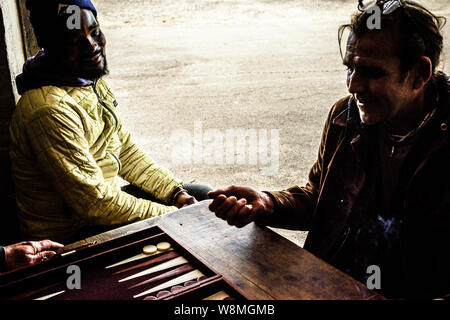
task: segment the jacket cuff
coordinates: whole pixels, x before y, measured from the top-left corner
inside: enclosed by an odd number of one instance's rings
[[[170,204],[173,206],[175,205],[175,201],[177,196],[182,192],[187,192],[187,190],[182,188],[183,187],[176,187],[174,191],[172,192]]]
[[[172,205],[173,196],[174,196],[177,190],[177,188],[181,188],[183,187],[183,183],[180,179],[174,178],[173,178],[166,184],[160,192],[159,196],[156,196],[157,199],[161,200],[164,204],[168,205]],[[150,192],[144,189],[144,191],[149,192],[150,194]]]
[[[276,219],[278,215],[279,209],[279,202],[276,196],[276,192],[262,191],[262,192],[266,194],[272,199],[273,205],[273,214],[269,216],[270,215],[267,215],[263,217],[259,217],[257,220],[258,223],[266,225],[271,225]]]
[[[266,194],[272,199],[274,207],[274,213],[276,213],[280,208],[281,203],[282,205],[282,201],[280,200],[282,193],[278,191],[262,191]]]
[[[5,267],[6,259],[6,255],[4,247],[0,246],[0,271],[4,271]]]

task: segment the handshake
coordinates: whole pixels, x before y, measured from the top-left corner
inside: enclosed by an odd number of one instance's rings
[[[209,206],[210,211],[214,212],[217,217],[228,222],[228,224],[240,228],[256,220],[269,217],[274,214],[274,204],[272,198],[267,194],[248,187],[231,186],[224,189],[219,189],[209,192],[208,197],[214,200]]]

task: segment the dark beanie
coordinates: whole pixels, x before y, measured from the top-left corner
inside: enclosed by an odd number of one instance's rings
[[[33,27],[39,46],[43,47],[45,44],[45,40],[46,36],[53,32],[60,22],[61,24],[61,20],[64,16],[64,9],[74,4],[82,9],[89,9],[97,18],[97,11],[96,9],[90,0],[26,0],[26,7],[30,13],[30,21]]]

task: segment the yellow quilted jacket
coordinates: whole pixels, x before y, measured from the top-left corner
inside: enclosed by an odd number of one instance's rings
[[[177,179],[166,169],[159,166],[133,143],[128,132],[124,129],[118,114],[117,102],[103,78],[99,80],[91,86],[79,87],[65,87],[47,86],[26,91],[19,101],[10,125],[12,171],[16,186],[19,221],[24,238],[28,240],[48,238],[63,242],[83,227],[91,225],[120,225],[164,214],[177,208],[170,205],[174,190],[182,185],[182,181]],[[120,190],[120,177],[151,194],[163,204],[136,198]]]

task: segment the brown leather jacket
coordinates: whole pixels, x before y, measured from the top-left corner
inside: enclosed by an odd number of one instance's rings
[[[410,298],[430,298],[441,297],[450,293],[450,178],[449,119],[450,97],[450,80],[442,74],[436,84],[439,95],[438,107],[435,115],[421,132],[404,163],[400,179],[401,195],[396,200],[397,208],[404,220],[400,233],[402,249],[402,271],[408,285],[405,290]],[[357,108],[352,98],[348,97],[337,102],[333,107],[326,122],[317,159],[309,174],[309,180],[305,187],[295,186],[284,191],[268,192],[275,202],[276,214],[269,219],[265,219],[264,223],[277,227],[309,231],[304,248],[326,261],[330,261],[335,256],[345,240],[345,233],[352,208],[364,184],[367,173],[364,164],[369,155],[367,131],[361,125]]]

